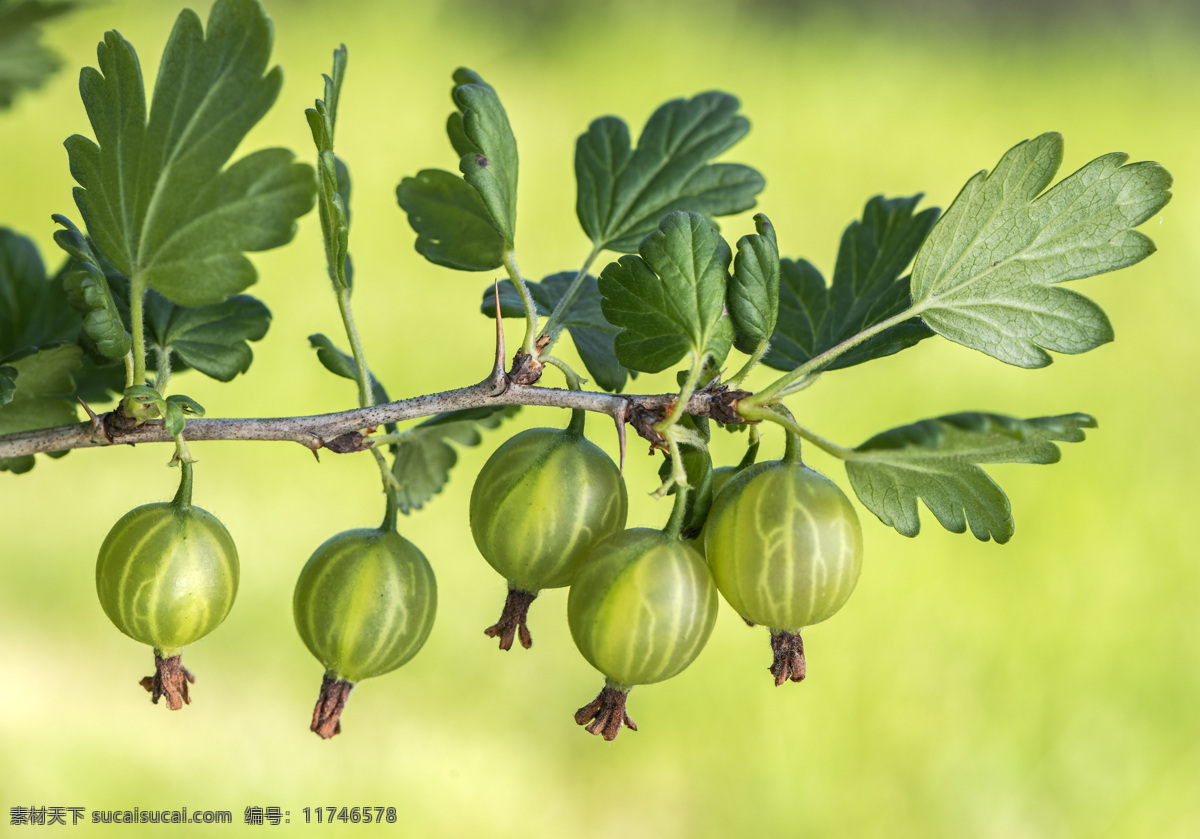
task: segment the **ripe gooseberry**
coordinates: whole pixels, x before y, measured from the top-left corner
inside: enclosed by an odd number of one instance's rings
[[[155,704],[164,695],[171,710],[177,710],[190,701],[188,686],[195,678],[181,663],[182,647],[205,636],[222,623],[232,607],[237,591],[240,571],[236,547],[226,528],[212,514],[191,504],[193,465],[185,460],[179,489],[172,502],[143,505],[124,515],[108,533],[99,551],[96,568],[96,583],[99,600],[107,616],[125,634],[154,648],[155,674],[140,680]]]
[[[470,502],[470,528],[481,555],[508,581],[508,594],[500,620],[484,632],[490,637],[498,637],[500,649],[510,650],[515,634],[527,650],[533,642],[527,624],[527,610],[541,589],[568,586],[593,545],[624,528],[628,506],[626,489],[616,464],[597,446],[583,437],[584,411],[575,411],[566,430],[539,428],[523,431],[503,443],[486,462],[475,481]]]
[[[861,571],[862,539],[858,518],[846,495],[830,480],[799,463],[797,454],[793,460],[773,461],[749,467],[735,476],[715,499],[705,526],[706,553],[716,584],[727,602],[748,622],[769,627],[774,657],[771,669],[776,685],[805,678],[806,666],[800,629],[829,618],[842,607],[853,591]]]
[[[633,730],[638,728],[625,711],[627,695],[633,686],[655,683],[675,676],[689,665],[702,650],[714,627],[717,611],[717,592],[710,573],[700,554],[674,536],[657,530],[638,528],[621,532],[597,544],[572,583],[568,598],[568,620],[573,639],[583,656],[606,677],[605,686],[595,700],[575,713],[575,721],[606,740],[614,740],[623,724]]]
[[[326,740],[340,732],[340,717],[353,686],[363,679],[384,674],[404,665],[422,648],[433,626],[438,595],[433,571],[423,553],[386,523],[382,528],[349,530],[331,537],[316,550],[300,573],[294,592],[293,611],[297,630],[304,644],[326,669],[315,710],[310,729]]]

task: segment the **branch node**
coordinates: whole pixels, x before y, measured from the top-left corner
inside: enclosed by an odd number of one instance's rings
[[[514,355],[512,366],[508,373],[508,378],[513,384],[528,385],[533,385],[540,379],[543,369],[543,364],[530,354],[526,353],[521,349]]]
[[[323,447],[340,454],[353,453],[366,450],[371,447],[371,442],[358,431],[353,431],[327,440],[321,439]]]

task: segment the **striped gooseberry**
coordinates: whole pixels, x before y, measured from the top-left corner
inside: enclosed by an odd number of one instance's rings
[[[742,467],[734,466],[721,466],[713,469],[711,488],[711,496],[714,500],[721,491],[738,471]],[[707,518],[705,522],[691,544],[703,555],[705,555],[705,536],[707,528]]]
[[[606,677],[605,687],[592,703],[578,710],[575,722],[610,741],[616,737],[622,724],[636,731],[637,727],[624,710],[628,693],[634,686],[655,683],[675,676],[689,665],[702,650],[712,631],[717,615],[717,592],[707,565],[697,551],[675,537],[657,530],[638,528],[616,534],[595,546],[571,586],[568,598],[568,620],[573,639],[586,660]]]
[[[583,436],[583,411],[576,411],[567,429],[537,428],[523,431],[503,443],[486,462],[475,481],[470,502],[470,526],[477,548],[490,565],[508,581],[508,594],[500,620],[484,632],[490,637],[498,637],[500,649],[510,650],[515,634],[526,649],[533,643],[527,624],[527,609],[540,590],[568,586],[593,545],[624,528],[628,505],[626,490],[618,469],[609,456]]]
[[[771,669],[776,685],[804,679],[806,667],[800,630],[829,618],[843,606],[853,591],[861,571],[862,539],[858,518],[846,495],[830,480],[797,462],[786,459],[751,466],[733,477],[715,499],[705,526],[706,555],[719,591],[732,608],[748,622],[769,627],[774,657]]]
[[[293,610],[296,627],[304,644],[326,669],[313,717],[310,729],[326,740],[340,732],[340,717],[353,686],[363,679],[385,674],[405,664],[422,648],[433,626],[437,600],[436,581],[432,569],[422,552],[387,525],[381,528],[348,530],[331,537],[314,552],[300,573],[293,595]]]
[[[111,528],[99,551],[96,568],[96,583],[99,600],[107,616],[125,634],[154,648],[156,673],[141,680],[155,704],[164,695],[171,710],[177,710],[190,701],[188,685],[195,679],[181,663],[182,647],[200,639],[219,626],[231,610],[237,591],[240,571],[236,547],[228,531],[214,515],[191,504],[192,463],[183,462],[180,489],[172,502],[147,504],[129,511]]]

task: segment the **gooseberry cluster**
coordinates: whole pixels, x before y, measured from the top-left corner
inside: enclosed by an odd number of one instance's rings
[[[535,428],[518,433],[498,447],[478,474],[470,500],[470,527],[481,554],[509,583],[501,620],[484,631],[507,652],[516,637],[527,650],[533,645],[526,612],[541,589],[569,587],[568,624],[579,653],[605,677],[604,689],[574,716],[590,732],[612,741],[622,727],[638,728],[625,710],[630,689],[672,678],[691,664],[705,646],[717,620],[718,590],[744,620],[770,628],[775,684],[804,679],[805,663],[800,629],[831,617],[848,600],[860,573],[862,549],[860,527],[852,505],[835,484],[799,463],[798,446],[790,444],[783,460],[727,468],[701,539],[687,539],[680,531],[688,493],[677,493],[674,516],[664,529],[626,528],[627,493],[616,463],[583,436],[584,412],[576,410],[567,429]],[[294,589],[293,612],[300,639],[326,670],[310,728],[324,739],[340,733],[340,716],[355,683],[393,671],[415,656],[431,633],[437,606],[437,580],[423,552],[396,532],[395,510],[380,528],[344,531],[321,544],[304,566]],[[101,547],[96,569],[97,589],[103,610],[123,633],[154,648],[156,673],[141,680],[156,704],[163,695],[172,711],[190,702],[188,686],[195,678],[182,665],[182,648],[213,631],[231,611],[238,584],[238,555],[231,537],[215,516],[191,504],[193,464],[184,460],[180,488],[173,502],[141,506],[117,521]]]
[[[422,169],[396,185],[396,199],[415,235],[415,250],[441,270],[505,273],[485,288],[479,312],[495,319],[496,351],[491,375],[475,385],[393,401],[370,367],[353,315],[348,167],[334,152],[336,118],[348,55],[339,48],[321,98],[305,114],[316,151],[316,169],[284,149],[260,149],[230,164],[230,157],[280,92],[280,68],[268,69],[274,29],[259,0],[215,0],[206,27],[191,9],[178,15],[149,105],[134,46],[111,30],[79,80],[94,139],[76,134],[66,141],[82,228],[62,214],[54,238],[68,260],[49,278],[32,241],[0,229],[0,472],[28,472],[38,455],[92,446],[174,441],[181,485],[172,502],[138,507],[115,524],[98,553],[95,582],[103,610],[123,633],[154,648],[156,668],[142,686],[173,710],[189,703],[193,675],[182,665],[182,648],[214,630],[231,610],[240,579],[237,549],[220,521],[192,503],[194,464],[187,442],[215,439],[286,440],[340,454],[370,452],[382,480],[386,508],[380,527],[340,532],[318,547],[299,574],[291,600],[299,637],[325,670],[310,729],[332,738],[354,684],[397,669],[420,651],[436,619],[437,586],[430,562],[396,525],[442,490],[458,457],[453,445],[474,445],[521,404],[571,410],[567,427],[524,430],[499,446],[476,477],[466,520],[481,555],[509,585],[500,618],[484,631],[504,649],[533,646],[528,613],[540,590],[568,586],[567,623],[580,654],[604,676],[603,690],[574,719],[607,741],[634,724],[625,707],[630,689],[672,678],[691,664],[712,634],[721,597],[746,622],[768,630],[777,687],[807,675],[802,629],[834,616],[851,595],[862,570],[859,517],[842,489],[803,462],[800,442],[843,462],[853,493],[882,523],[909,537],[920,531],[919,500],[945,529],[1005,543],[1014,529],[1008,498],[982,467],[996,463],[1053,463],[1061,442],[1079,442],[1096,420],[1082,413],[1021,419],[989,412],[960,412],[895,427],[849,448],[802,425],[784,403],[828,372],[896,354],[936,335],[1020,367],[1044,367],[1055,353],[1082,353],[1113,339],[1111,325],[1096,303],[1060,284],[1138,263],[1155,247],[1137,228],[1169,202],[1171,177],[1160,165],[1108,153],[1050,187],[1063,158],[1063,137],[1051,131],[1013,146],[990,171],[975,174],[946,211],[916,209],[923,196],[871,198],[844,234],[830,283],[808,260],[781,257],[775,227],[764,214],[731,246],[713,220],[753,209],[766,180],[751,166],[717,160],[751,127],[734,96],[714,90],[665,103],[649,117],[635,145],[626,121],[611,115],[594,120],[575,142],[576,214],[591,247],[580,268],[529,280],[516,261],[517,142],[496,89],[466,67],[455,70],[446,132],[458,170]],[[191,369],[225,383],[247,370],[272,315],[245,291],[257,278],[247,253],[285,245],[314,204],[319,212],[325,263],[350,352],[319,333],[308,338],[324,368],[357,384],[358,409],[311,417],[213,421],[192,398],[168,391],[174,375]],[[623,466],[628,426],[663,456],[657,497],[674,499],[663,529],[629,528],[624,471],[584,435],[586,410],[615,421]],[[746,454],[738,465],[713,467],[709,443],[716,428],[747,434]],[[678,391],[640,396],[622,394],[631,377],[674,370]],[[764,422],[785,430],[782,459],[755,463]],[[509,366],[502,321],[523,318],[524,338]],[[742,388],[759,363],[782,374],[756,393]],[[595,390],[555,348],[567,334]],[[564,375],[565,391],[537,384],[548,369]],[[113,398],[117,407],[98,415],[87,405]],[[591,268],[605,251],[618,255],[596,274]],[[735,350],[746,357],[735,373],[725,370]]]

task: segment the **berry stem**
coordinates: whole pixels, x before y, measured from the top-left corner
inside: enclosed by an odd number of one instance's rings
[[[499,649],[509,651],[513,644],[514,636],[519,638],[522,648],[529,649],[532,645],[532,638],[527,625],[527,611],[538,593],[525,591],[510,587],[499,621],[493,625],[484,630],[484,634],[493,638],[499,638]]]
[[[192,504],[193,476],[193,460],[180,458],[181,477],[180,484],[171,505],[177,510],[183,512],[191,508]]]
[[[542,361],[558,368],[563,373],[569,390],[577,391],[582,389],[582,383],[580,378],[570,366],[556,357],[543,354]],[[574,409],[571,413],[571,418],[567,429],[573,433],[583,435],[586,412],[580,409]]]
[[[313,714],[310,730],[317,734],[323,739],[329,739],[341,732],[340,718],[354,685],[350,682],[338,679],[327,673],[323,678],[321,689]]]
[[[521,350],[523,354],[531,356],[536,361],[541,350],[536,345],[536,337],[538,333],[538,322],[537,307],[515,261],[515,255],[512,249],[504,250],[502,257],[503,265],[511,280],[518,291],[526,314],[526,331]]]
[[[575,276],[563,297],[559,301],[542,328],[539,337],[546,337],[548,341],[543,351],[548,352],[552,349],[562,328],[562,322],[567,312],[577,298],[589,268],[603,249],[598,245],[594,245],[592,250]]]
[[[637,731],[637,726],[625,711],[628,694],[632,687],[622,686],[607,680],[605,686],[596,698],[590,703],[577,711],[574,716],[576,723],[582,726],[591,734],[602,736],[607,742],[615,739],[623,725],[633,731]]]
[[[676,487],[676,495],[670,517],[662,532],[666,535],[673,538],[679,538],[687,511],[687,503],[688,497],[691,492],[691,487]]]

